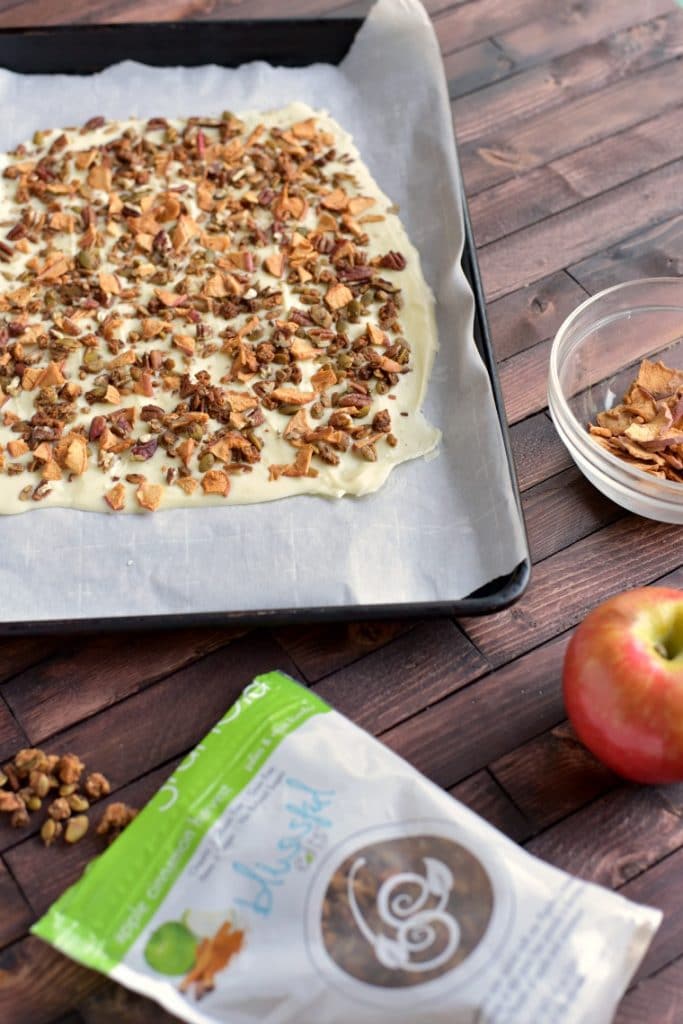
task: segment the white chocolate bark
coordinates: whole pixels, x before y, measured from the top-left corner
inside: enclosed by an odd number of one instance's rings
[[[0,173],[19,166],[19,177],[0,177],[0,237],[10,252],[0,251],[0,361],[18,371],[3,380],[0,434],[4,460],[0,480],[0,513],[13,513],[52,505],[110,512],[105,495],[114,492],[121,511],[140,512],[150,503],[159,508],[262,502],[307,493],[335,498],[377,491],[397,464],[434,450],[441,434],[420,413],[437,344],[433,298],[422,274],[419,257],[391,204],[372,178],[347,133],[329,116],[296,102],[279,111],[241,115],[226,139],[214,126],[169,120],[159,129],[133,120],[82,130],[52,131],[20,153],[0,156]],[[255,400],[264,420],[251,430],[262,446],[245,464],[241,450],[219,445],[222,435],[236,436],[249,428],[237,409],[230,422],[208,414],[191,452],[177,450],[188,437],[187,428],[177,431],[175,444],[160,444],[163,428],[142,413],[152,405],[173,419],[184,400],[176,379],[204,372],[218,391]],[[367,284],[344,275],[375,260],[372,278],[400,288],[402,303],[391,326],[378,321],[379,299],[336,327],[350,304],[335,310],[335,284],[349,289],[358,303]],[[324,459],[316,434],[338,410],[335,397],[367,388],[370,412],[351,421],[347,450],[322,443],[337,465]],[[139,182],[106,149],[127,133],[134,148],[142,136],[154,149],[154,172]],[[33,429],[40,396],[43,414],[51,399],[72,409],[58,440]],[[354,359],[354,342],[371,361],[369,379],[339,368],[340,355]],[[211,180],[211,169],[225,164],[214,156],[231,144],[243,153],[231,162],[229,180]],[[318,305],[334,319],[328,328],[311,319],[300,289],[318,292]],[[257,398],[258,388],[296,390],[302,406]],[[252,363],[258,344],[272,341],[290,361]],[[211,469],[219,489],[227,479],[230,493],[214,493],[198,461],[214,447],[218,453]],[[357,214],[325,207],[341,189],[342,197],[367,199]],[[169,130],[192,151],[192,174],[172,155]],[[318,248],[350,244],[350,261],[336,262],[308,242],[327,238]],[[247,306],[267,290],[282,293],[279,303],[252,312]],[[307,432],[283,436],[298,407],[305,410]],[[397,373],[395,359],[383,355],[405,341],[410,356]],[[41,227],[15,236],[30,207]],[[38,166],[41,195],[21,191],[27,175],[34,177]],[[83,361],[87,349],[96,349],[102,366],[92,373]],[[329,366],[335,381],[321,390],[312,378]],[[176,363],[170,368],[148,366],[151,350]],[[272,256],[285,258],[281,277],[266,269]],[[372,428],[382,410],[390,412],[390,430]],[[105,417],[108,443],[92,428],[95,417]],[[274,374],[295,366],[298,378],[278,383]],[[256,166],[261,155],[278,163],[278,174]],[[162,320],[164,333],[145,337],[148,322]],[[398,255],[397,269],[375,262],[388,254]],[[375,458],[366,460],[361,451],[369,436]],[[115,432],[123,414],[131,428],[121,436]],[[81,394],[63,397],[63,385],[77,385]],[[111,372],[118,367],[125,385],[111,384]],[[288,475],[297,461],[306,466],[305,475]],[[340,348],[328,335],[342,333],[348,344]],[[242,338],[252,364],[238,358]],[[29,450],[11,454],[24,438]],[[339,229],[320,230],[333,217]],[[107,388],[101,399],[91,396],[95,388]],[[182,488],[177,476],[197,482]],[[322,160],[319,171],[309,170],[315,158]],[[310,414],[325,401],[321,416]],[[291,141],[279,143],[280,129]],[[305,316],[292,321],[292,309]]]

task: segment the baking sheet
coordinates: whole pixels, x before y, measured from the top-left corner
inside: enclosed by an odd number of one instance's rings
[[[495,578],[510,573],[527,554],[489,379],[471,336],[475,301],[459,264],[464,237],[458,174],[443,69],[434,33],[423,8],[414,0],[378,0],[342,64],[277,69],[259,62],[232,69],[214,67],[158,69],[128,62],[88,77],[19,75],[0,70],[0,149],[11,148],[40,128],[79,124],[100,113],[110,118],[186,115],[278,107],[296,98],[327,110],[352,133],[379,186],[401,206],[401,217],[421,253],[425,274],[437,297],[440,343],[425,407],[426,416],[444,432],[439,455],[398,466],[380,492],[360,499],[325,500],[306,496],[262,505],[160,512],[150,516],[119,517],[45,508],[2,520],[1,620],[11,622],[280,609],[453,601]]]

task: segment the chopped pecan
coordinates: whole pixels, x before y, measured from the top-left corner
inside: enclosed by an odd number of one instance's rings
[[[397,251],[389,251],[379,259],[378,264],[381,267],[397,271],[403,270],[408,265],[403,254]]]
[[[372,430],[381,433],[389,433],[391,429],[391,416],[388,410],[384,409],[377,412],[374,417],[372,423]]]

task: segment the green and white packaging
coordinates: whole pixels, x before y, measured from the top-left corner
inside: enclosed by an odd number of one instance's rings
[[[36,925],[32,931],[74,959],[151,998],[182,1019],[197,1024],[600,1024],[607,1023],[661,920],[660,913],[573,878],[527,854],[367,734],[285,675],[274,672],[258,677],[165,784],[128,829]]]

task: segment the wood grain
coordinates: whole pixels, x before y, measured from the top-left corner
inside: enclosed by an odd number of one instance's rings
[[[465,632],[491,663],[500,665],[578,623],[594,604],[623,589],[653,581],[678,565],[679,559],[676,540],[680,531],[676,526],[646,522],[630,515],[546,559],[536,567],[531,583],[524,597],[510,609],[485,619],[460,620]],[[630,553],[638,550],[638,557],[635,561]]]
[[[101,976],[80,966],[55,951],[39,939],[29,936],[0,952],[0,1020],[13,1024],[46,1024],[74,1009],[77,1003],[103,984]]]
[[[513,69],[513,63],[490,39],[446,56],[444,60],[444,69],[447,76],[449,96],[454,99],[469,93],[504,77]]]
[[[650,787],[624,786],[609,793],[553,826],[528,842],[526,848],[547,861],[584,879],[615,888],[638,875],[648,867],[683,845],[683,784],[660,790]]]
[[[667,113],[593,145],[589,145],[522,176],[508,180],[473,197],[470,206],[476,240],[481,246],[577,204],[583,199],[593,197],[674,160],[680,152],[678,140],[683,120],[683,108],[677,107]]]
[[[533,564],[537,563],[564,548],[625,516],[625,511],[603,496],[583,477],[578,469],[572,467],[538,484],[524,493],[522,503]]]
[[[121,23],[130,22],[246,18],[266,18],[308,16],[324,13],[339,5],[338,0],[287,0],[286,13],[280,0],[146,0],[142,4],[137,0],[67,0],[56,5],[52,0],[20,0],[20,2],[4,2],[0,8],[0,27],[11,28],[40,25],[57,25],[77,22],[86,23]]]
[[[525,288],[521,288],[488,305],[487,312],[492,340],[497,359],[502,361],[553,336],[563,321],[587,296],[585,290],[564,271],[560,271]]]
[[[326,675],[351,663],[384,645],[413,627],[415,623],[408,620],[395,621],[369,620],[367,621],[322,625],[312,632],[309,626],[283,628],[276,631],[277,640],[287,652],[305,680],[314,683]]]
[[[658,974],[643,982],[625,996],[615,1018],[614,1024],[644,1024],[649,1021],[653,1024],[677,1024],[683,1015],[683,957],[668,966]]]
[[[632,53],[637,51],[643,40],[652,30],[648,23],[659,16],[676,10],[674,0],[639,0],[638,5],[626,4],[618,0],[584,0],[581,4],[568,8],[560,3],[551,11],[523,26],[509,31],[503,35],[497,34],[497,41],[515,62],[516,66],[548,59],[555,56],[577,50],[587,45],[600,42],[607,48],[615,47],[618,52]]]
[[[563,722],[547,732],[533,739],[493,762],[489,767],[493,776],[526,817],[536,832],[546,828],[587,804],[618,784],[617,777],[593,757],[579,741],[568,722]]]
[[[0,695],[0,759],[10,758],[19,748],[26,745],[26,736],[8,707]]]
[[[445,12],[434,19],[434,25],[443,54],[447,54],[517,27],[526,26],[535,20],[542,11],[550,11],[555,4],[555,0],[478,0]],[[566,0],[561,0],[562,6],[566,6]]]
[[[571,153],[578,149],[598,142],[679,106],[683,76],[681,62],[673,60],[564,104],[560,123],[555,110],[547,111],[491,133],[461,147],[460,156],[468,196],[472,196],[485,189]]]
[[[542,412],[512,427],[510,434],[513,457],[520,488],[522,492],[573,465],[571,458],[556,432],[548,416]]]
[[[25,934],[33,919],[33,914],[16,881],[9,872],[5,863],[0,859],[0,906],[3,910],[0,914],[0,948],[15,941]]]
[[[245,631],[225,630],[178,630],[173,635],[173,644],[169,643],[169,634],[163,631],[137,634],[124,644],[116,634],[63,642],[60,653],[21,673],[0,687],[0,691],[34,744],[40,743],[47,737],[119,701],[146,686],[215,650],[225,646]],[[64,698],[64,679],[69,679],[71,699],[67,702]]]
[[[505,793],[487,770],[481,770],[450,789],[451,795],[516,842],[522,842],[532,834],[532,828],[518,808]]]
[[[552,339],[548,339],[509,358],[499,364],[499,378],[505,403],[506,414],[509,424],[514,424],[547,407],[547,386],[550,351]]]
[[[113,983],[105,983],[82,1002],[79,1007],[83,1024],[157,1024],[177,1024],[178,1018],[169,1014],[154,1002],[127,990]]]
[[[445,60],[464,177],[489,301],[489,314],[535,570],[528,593],[516,606],[487,619],[350,623],[255,632],[236,639],[221,629],[113,637],[0,639],[0,760],[34,739],[50,749],[71,749],[111,774],[116,796],[142,803],[256,672],[278,666],[306,681],[501,831],[545,859],[664,910],[664,921],[617,1015],[617,1024],[676,1024],[683,1015],[683,788],[627,786],[598,764],[576,740],[566,722],[561,691],[562,660],[572,629],[596,602],[628,586],[660,582],[683,588],[680,529],[629,516],[594,490],[574,467],[544,408],[549,343],[562,321],[589,293],[632,277],[683,273],[683,14],[671,0],[427,0]],[[25,832],[0,826],[0,1021],[4,1024],[171,1024],[157,1006],[83,970],[25,935],[29,922],[78,875],[97,847],[92,835],[76,847],[45,850],[35,836],[38,820]],[[80,0],[0,0],[0,25],[293,16],[362,16],[370,3],[360,0]]]
[[[375,733],[383,731],[432,702],[464,686],[473,679],[484,674],[488,667],[487,663],[452,622],[441,620],[419,625],[381,650],[325,678],[315,689],[318,695],[359,724]]]
[[[535,32],[539,29],[539,22],[522,30],[522,37],[531,44],[525,55],[516,41],[504,35],[496,41],[517,72],[513,78],[490,85],[452,103],[459,141],[466,143],[525,119],[554,109],[638,72],[679,56],[683,50],[683,17],[677,12],[634,26],[580,49],[570,46],[568,33],[550,33],[543,27],[545,50],[532,57]],[[639,19],[642,9],[616,0],[614,4],[626,20]],[[657,14],[673,11],[672,0],[655,0],[648,6]],[[566,55],[543,64],[554,45]],[[598,6],[601,17],[606,15],[604,0],[600,0]],[[526,71],[519,71],[524,64],[533,62],[537,65]]]
[[[451,786],[564,719],[559,676],[567,638],[562,637],[483,678],[472,686],[453,694],[382,735],[383,741],[441,786]]]
[[[638,970],[636,978],[643,978],[660,970],[673,959],[683,955],[683,888],[680,884],[683,868],[683,849],[679,849],[622,887],[620,894],[632,900],[662,910],[664,916],[659,929]]]
[[[613,246],[572,266],[571,271],[587,290],[593,293],[616,284],[642,277],[659,276],[680,276],[683,272],[683,215],[678,215],[643,231],[630,235]]]
[[[59,649],[61,641],[55,637],[28,637],[18,636],[0,638],[0,683],[47,657],[54,651]]]
[[[486,246],[480,252],[480,264],[487,296],[494,299],[574,263],[624,237],[624,224],[628,223],[631,233],[673,216],[679,212],[678,194],[683,185],[683,160],[677,160],[629,182]]]

